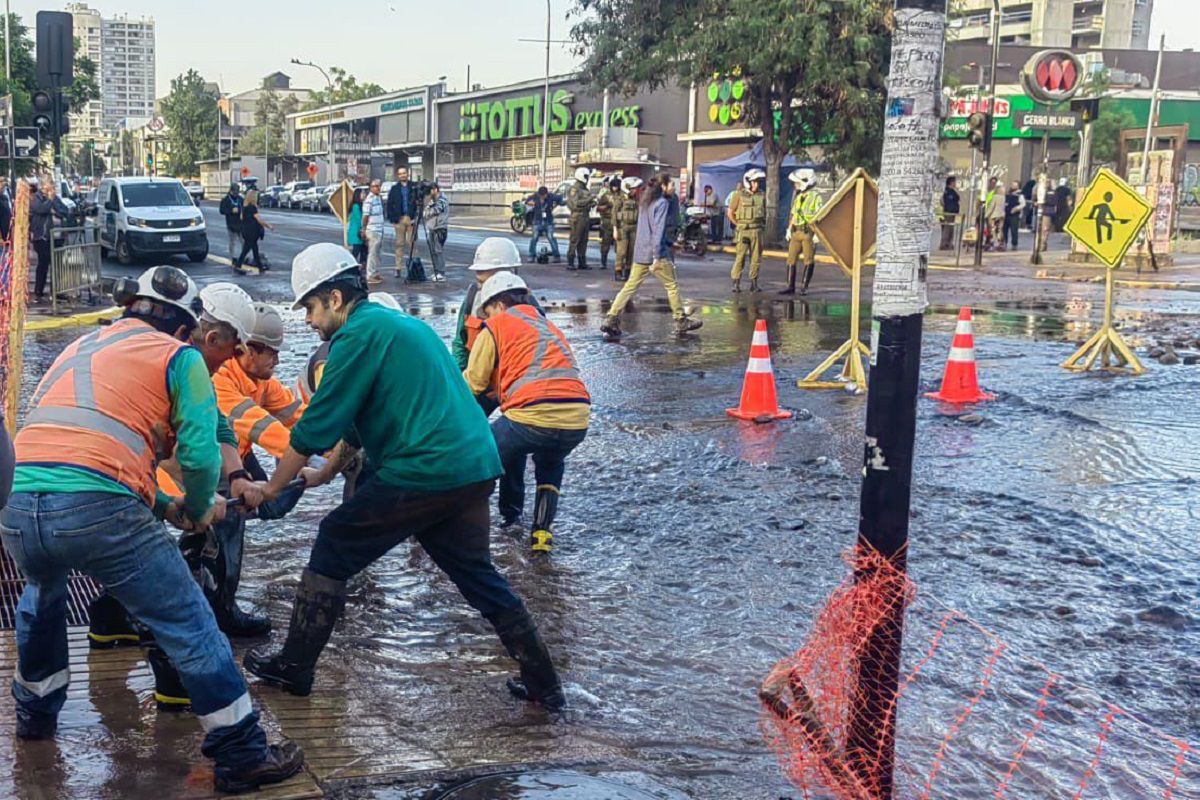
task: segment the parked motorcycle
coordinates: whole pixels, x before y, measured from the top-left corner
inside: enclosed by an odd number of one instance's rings
[[[532,212],[526,205],[524,200],[517,200],[512,202],[511,207],[510,226],[515,233],[521,234],[527,232],[531,225],[531,221]]]
[[[689,206],[685,212],[685,221],[677,235],[677,245],[685,252],[698,256],[702,256],[706,253],[709,236],[709,222],[710,218],[702,206]]]

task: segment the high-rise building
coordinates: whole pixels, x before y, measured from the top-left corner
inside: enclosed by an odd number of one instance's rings
[[[83,3],[69,3],[65,9],[73,15],[73,33],[78,46],[77,54],[85,54],[96,64],[100,98],[91,102],[79,113],[71,115],[70,141],[105,140],[123,119],[152,116],[155,93],[155,25],[153,19],[131,19],[126,16],[105,19],[100,12]]]
[[[1119,49],[1147,49],[1149,45],[1149,29],[1154,0],[1001,0],[1001,16],[1000,33],[1002,42],[1047,47],[1064,47],[1080,50],[1092,48]],[[962,42],[988,41],[990,35],[990,16],[993,5],[992,0],[961,0],[955,7],[951,24],[951,41]]]
[[[79,49],[77,55],[85,55],[99,68],[102,52],[102,19],[99,12],[82,3],[73,3],[68,5],[66,10],[73,15],[73,35]],[[93,140],[102,136],[104,131],[102,102],[98,99],[88,102],[80,113],[70,115],[71,131],[69,139],[77,141]],[[98,72],[97,83],[100,77]]]

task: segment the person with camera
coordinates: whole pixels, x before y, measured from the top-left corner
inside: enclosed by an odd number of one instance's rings
[[[386,218],[393,225],[396,236],[395,251],[397,277],[402,276],[405,263],[416,241],[416,222],[420,206],[419,187],[409,179],[409,172],[407,166],[399,166],[396,170],[396,182],[391,188],[386,200]]]
[[[31,195],[29,208],[30,218],[30,234],[38,260],[35,278],[35,302],[42,303],[46,301],[45,292],[51,260],[53,229],[61,225],[70,212],[57,193],[54,181],[45,176],[40,183],[38,191]]]
[[[530,263],[535,263],[537,259],[537,246],[540,239],[544,236],[548,239],[555,263],[561,263],[562,259],[554,233],[554,208],[565,203],[565,197],[552,192],[544,185],[526,199],[526,205],[531,209],[533,230],[528,253]]]
[[[450,213],[448,200],[443,196],[439,185],[435,183],[429,186],[424,212],[427,240],[433,265],[433,282],[445,282],[445,261],[443,253],[448,234],[448,228]]]

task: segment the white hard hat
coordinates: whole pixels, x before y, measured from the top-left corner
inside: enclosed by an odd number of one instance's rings
[[[241,342],[246,342],[255,328],[256,316],[252,299],[248,293],[240,287],[230,282],[217,282],[204,287],[199,293],[205,315],[219,321],[229,324],[236,332]]]
[[[756,168],[752,168],[743,175],[743,183],[748,189],[754,180],[763,180],[766,176],[763,170]]]
[[[198,323],[202,305],[196,284],[183,270],[172,266],[157,266],[145,270],[137,281],[136,297],[142,297],[174,306],[184,311]]]
[[[640,177],[632,176],[623,179],[621,183],[623,190],[627,193],[631,193],[645,184],[644,182]]]
[[[497,296],[507,291],[518,290],[527,290],[528,286],[523,279],[516,275],[508,272],[500,272],[488,279],[479,290],[476,308],[481,309]]]
[[[385,292],[373,292],[368,295],[368,300],[375,303],[397,311],[402,311],[402,308],[397,299],[392,294]]]
[[[590,167],[580,167],[575,170],[574,176],[576,180],[585,183],[589,181],[592,175],[593,171]]]
[[[810,168],[800,168],[792,171],[789,176],[789,180],[798,185],[804,188],[811,186],[816,182],[816,174],[814,170]]]
[[[308,246],[296,256],[292,263],[291,281],[295,299],[293,309],[300,309],[307,295],[322,284],[344,273],[360,269],[356,259],[346,248],[329,242],[323,242]]]
[[[476,249],[473,262],[469,268],[473,271],[486,271],[515,268],[521,266],[521,258],[518,248],[510,239],[503,237],[488,237]]]
[[[252,331],[246,341],[263,345],[277,351],[282,349],[284,338],[284,329],[283,320],[279,312],[274,306],[264,303],[254,303],[255,321]]]

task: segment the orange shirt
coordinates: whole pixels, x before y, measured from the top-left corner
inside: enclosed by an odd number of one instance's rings
[[[220,411],[227,416],[239,442],[239,452],[243,457],[249,453],[253,444],[257,444],[276,458],[282,457],[290,442],[290,429],[300,418],[307,405],[276,378],[257,380],[247,375],[235,357],[225,362],[212,378]]]

